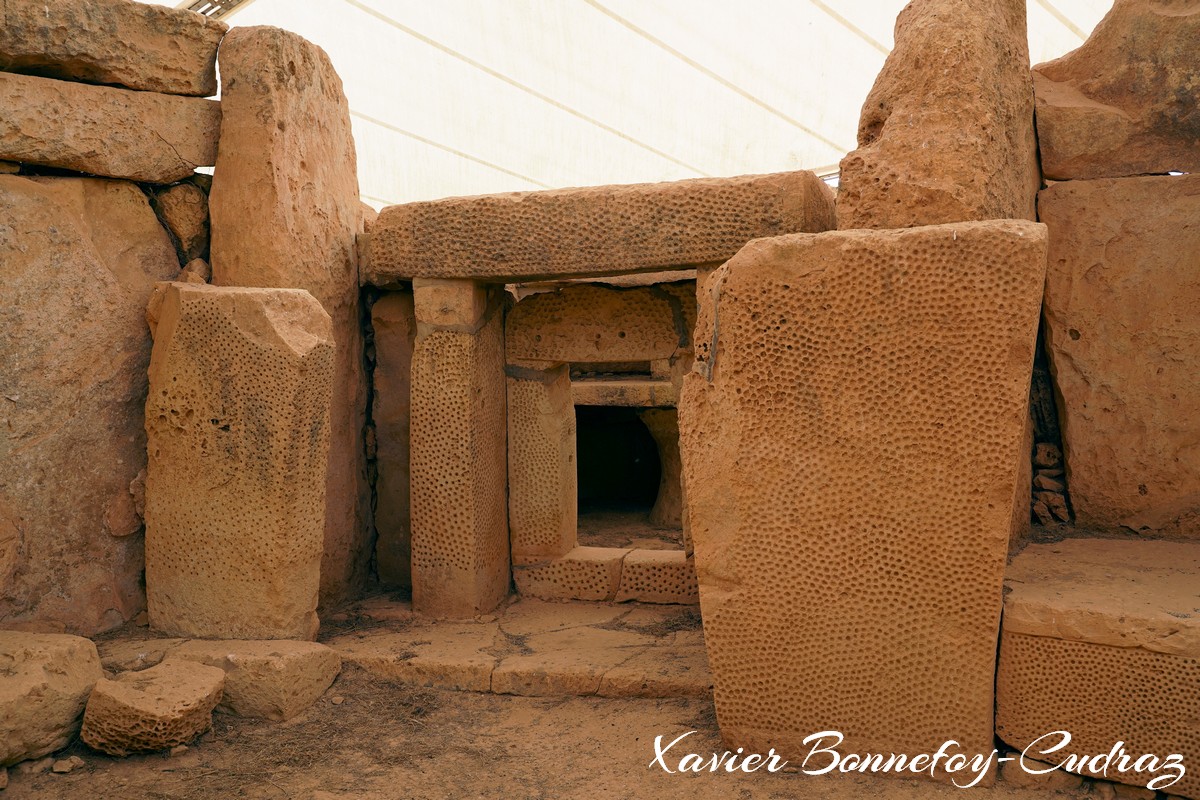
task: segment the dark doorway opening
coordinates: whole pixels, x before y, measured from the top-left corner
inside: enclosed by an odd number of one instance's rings
[[[590,406],[576,406],[576,425],[579,510],[581,514],[600,511],[649,512],[657,497],[661,476],[661,465],[656,442],[634,408]]]

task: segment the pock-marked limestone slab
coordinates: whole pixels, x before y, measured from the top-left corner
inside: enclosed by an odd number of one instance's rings
[[[997,681],[997,733],[1008,745],[1035,755],[1062,741],[1048,733],[1069,730],[1072,742],[1058,753],[1047,753],[1045,759],[1058,764],[1069,753],[1105,754],[1119,741],[1133,759],[1152,753],[1160,760],[1179,753],[1186,769],[1200,757],[1200,543],[1138,540],[1074,539],[1052,544],[1029,546],[1014,559],[1004,580],[1007,588]],[[1180,781],[1162,789],[1173,795],[1200,797],[1200,780],[1188,768]],[[1144,787],[1154,774],[1118,770],[1115,763],[1102,778]]]
[[[718,722],[729,744],[802,759],[804,736],[833,728],[845,734],[844,752],[926,753],[952,738],[968,753],[988,753],[993,747],[993,680],[1003,578],[1023,443],[1047,247],[1045,226],[1022,221],[987,221],[888,231],[849,231],[755,241],[711,276],[702,295],[696,367],[686,379],[680,409],[681,451],[706,642],[714,678]],[[938,503],[925,500],[928,485],[939,486]]]
[[[665,183],[607,186],[454,198],[386,207],[372,226],[362,276],[363,284],[385,285],[413,277],[475,278],[492,282],[657,271],[679,265],[724,261],[752,238],[796,232],[828,230],[834,226],[832,191],[810,171],[711,179],[699,179]]]
[[[205,638],[312,639],[317,629],[316,607],[325,512],[324,497],[333,360],[330,316],[303,290],[257,289],[169,283],[157,309],[158,321],[150,367],[150,390],[146,408],[149,460],[146,483],[146,581],[151,626],[161,632]]]

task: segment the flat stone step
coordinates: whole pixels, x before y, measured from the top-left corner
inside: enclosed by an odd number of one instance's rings
[[[583,696],[665,698],[709,695],[711,684],[698,611],[695,607],[604,603],[554,603],[523,598],[496,615],[466,622],[435,621],[405,616],[406,603],[394,603],[388,609],[375,600],[348,615],[363,627],[321,638],[348,662],[374,674],[412,686],[530,696]]]
[[[1112,765],[1105,776],[1093,775],[1086,766],[1065,764],[1065,770],[1187,797],[1200,797],[1200,780],[1189,769],[1176,783],[1149,785],[1154,778],[1169,779],[1170,770],[1160,765],[1168,754],[1181,754],[1185,766],[1200,758],[1200,542],[1098,539],[1073,539],[1051,544],[1029,546],[1014,559],[1008,570],[997,679],[997,736],[1016,749],[1034,748],[1026,756],[1059,764],[1068,753],[1103,755],[1120,744],[1131,763],[1147,753],[1158,756],[1159,770],[1121,771]],[[1072,739],[1059,752],[1039,756],[1036,751],[1061,742],[1052,731],[1069,731]]]

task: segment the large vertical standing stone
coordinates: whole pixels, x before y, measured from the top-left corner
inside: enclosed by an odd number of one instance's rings
[[[328,457],[334,350],[329,316],[306,291],[257,289],[175,283],[167,285],[153,312],[157,320],[145,417],[149,458],[146,485],[146,580],[151,627],[166,633],[205,638],[312,639],[318,628],[316,611],[325,509],[325,466]]]
[[[969,753],[991,752],[995,654],[1005,567],[1045,266],[1046,228],[1023,221],[991,221],[892,231],[853,231],[753,241],[711,277],[702,296],[695,370],[686,379],[680,409],[681,444],[691,531],[719,724],[729,743],[760,753],[772,746],[790,759],[804,756],[803,737],[820,730],[844,732],[843,752],[932,753],[949,738]]]
[[[896,22],[895,45],[864,104],[858,132],[858,149],[842,159],[837,205],[838,229],[899,228],[959,221],[1010,218],[1035,219],[1035,196],[1040,184],[1033,116],[1033,91],[1029,68],[1025,0],[913,0],[900,14]]]
[[[366,391],[355,236],[361,229],[361,210],[349,113],[341,82],[324,51],[296,35],[269,26],[233,29],[222,42],[219,59],[222,81],[221,143],[210,198],[212,283],[220,285],[304,288],[317,298],[333,320],[336,354],[326,499],[327,514],[321,575],[322,602],[334,602],[350,594],[364,581],[370,556],[370,502],[364,440]]]
[[[1045,314],[1047,347],[1058,392],[1070,496],[1079,524],[1090,527],[1200,537],[1200,394],[1196,370],[1200,360],[1200,275],[1196,274],[1200,251],[1200,176],[1187,175],[1061,182],[1040,193],[1039,212],[1051,235]]]
[[[376,439],[375,522],[377,533],[375,552],[379,580],[387,585],[411,589],[410,455],[411,371],[416,328],[412,291],[387,292],[375,302],[371,309],[376,361],[373,376],[373,418]]]
[[[418,332],[413,358],[411,396],[411,469],[412,577],[414,610],[427,615],[465,618],[493,610],[507,594],[511,578],[507,510],[506,406],[504,360],[503,305],[498,291],[467,281],[416,281],[413,286]]]
[[[0,431],[0,621],[34,621],[88,636],[119,625],[143,609],[141,525],[129,487],[145,463],[144,405],[151,344],[143,314],[155,282],[174,278],[180,270],[175,250],[141,190],[131,183],[87,178],[25,178],[6,174],[0,177]]]

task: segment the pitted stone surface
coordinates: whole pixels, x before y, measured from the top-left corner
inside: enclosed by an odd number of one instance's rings
[[[0,105],[6,112],[0,119],[0,159],[62,168],[93,174],[153,183],[170,183],[188,177],[197,166],[212,166],[216,159],[222,106],[216,101],[76,83],[0,72]]]
[[[89,178],[30,178],[2,175],[0,185],[0,398],[0,569],[0,628],[19,621],[40,621],[69,632],[90,635],[118,626],[143,610],[141,521],[129,487],[146,462],[144,408],[151,343],[143,315],[155,282],[174,278],[180,268],[174,249],[141,190],[131,183]]]
[[[658,286],[621,289],[595,285],[577,285],[530,296],[515,305],[507,320],[506,349],[508,360],[592,363],[646,361],[671,358],[680,348],[690,347],[696,307],[694,284],[686,282]]]
[[[914,0],[900,12],[895,28],[895,45],[864,104],[858,131],[858,148],[842,160],[837,203],[838,229],[899,228],[959,221],[1013,218],[1035,219],[1035,195],[1041,183],[1033,123],[1033,87],[1030,79],[1025,0]]]
[[[668,267],[724,260],[753,238],[796,232],[828,230],[834,226],[832,191],[810,171],[713,179],[698,179],[667,183],[607,186],[446,199],[384,208],[372,227],[362,279],[367,284],[384,285],[412,277],[475,278],[497,281],[660,271]]]
[[[169,283],[160,305],[146,409],[149,460],[146,484],[146,579],[151,627],[166,633],[205,638],[312,639],[317,629],[316,607],[325,509],[324,494],[334,350],[329,317],[307,291],[239,288]]]
[[[1188,175],[1063,182],[1040,193],[1039,211],[1051,234],[1045,309],[1046,341],[1059,400],[1068,490],[1078,524],[1095,529],[1133,531],[1200,538],[1200,394],[1196,389],[1196,364],[1200,362],[1200,278],[1195,269],[1200,249],[1200,176]]]
[[[544,562],[513,565],[514,579],[519,594],[543,600],[575,600],[596,601],[613,600],[619,587],[622,571],[622,560],[630,553],[628,549],[602,547],[576,546],[562,556]]]
[[[123,673],[113,680],[100,679],[87,702],[81,734],[83,741],[91,747],[112,756],[124,756],[132,753],[156,751],[187,743],[211,727],[212,712],[220,700],[225,679],[224,670],[187,661],[166,661],[143,671]]]
[[[531,563],[562,555],[575,546],[578,509],[575,414],[568,371],[564,365],[547,371],[524,370],[519,377],[510,374],[507,380],[509,508],[510,542],[514,563]]]
[[[1196,53],[1200,32],[1200,5],[1192,0],[1118,0],[1082,46],[1056,60],[1036,66],[1033,71],[1041,164],[1047,178],[1058,180],[1129,176],[1149,173],[1196,172],[1200,167],[1200,83],[1197,79]]]
[[[0,8],[0,70],[101,84],[116,84],[138,90],[185,95],[210,96],[217,92],[216,51],[228,25],[196,12],[122,0],[8,0]]]
[[[276,640],[264,641],[212,641],[192,640],[172,649],[165,660],[169,663],[178,659],[219,668],[225,672],[225,684],[219,708],[241,716],[279,721],[290,719],[313,704],[329,687],[340,671],[342,661],[335,651],[324,645],[313,642]]]
[[[95,645],[90,640],[70,635],[0,631],[0,728],[0,768],[28,759],[35,759],[67,746],[78,733],[84,708],[92,688],[104,675]]]
[[[377,444],[376,459],[376,497],[375,522],[377,534],[375,553],[379,578],[383,584],[411,588],[410,453],[410,395],[412,355],[417,331],[412,292],[388,292],[375,302],[371,310],[376,358],[373,380],[373,419]]]
[[[321,584],[321,602],[335,604],[357,593],[366,578],[370,557],[370,502],[364,435],[367,400],[358,276],[356,238],[364,222],[357,179],[355,148],[342,83],[324,51],[299,36],[274,27],[234,27],[222,42],[219,57],[222,85],[221,147],[210,196],[212,282],[217,285],[307,289],[332,317],[336,352],[334,371]]]
[[[1021,751],[1051,731],[1068,730],[1071,734],[1070,753],[1107,754],[1117,742],[1123,742],[1126,754],[1182,754],[1185,766],[1195,763],[1200,754],[1200,730],[1195,722],[1200,714],[1200,659],[1163,654],[1136,647],[1119,647],[1009,632],[1006,628],[1001,635],[996,687],[997,707],[996,733],[1003,742]],[[1175,796],[1200,798],[1200,782],[1189,767],[1182,780],[1165,790]],[[1150,775],[1139,781],[1136,773],[1110,769],[1106,779],[1144,786]],[[1062,761],[1064,750],[1044,756],[1055,763]],[[1047,747],[1058,738],[1043,740]]]
[[[413,604],[418,612],[432,616],[467,618],[493,610],[508,593],[510,557],[507,514],[506,395],[503,346],[503,311],[493,303],[489,317],[476,333],[440,329],[418,335],[413,356],[411,395],[411,499]]]
[[[790,758],[808,752],[803,737],[833,727],[846,734],[845,752],[932,752],[949,737],[971,753],[992,749],[992,690],[1003,580],[1045,269],[1046,227],[1022,221],[989,221],[890,231],[848,231],[754,241],[710,278],[702,297],[695,372],[686,378],[680,409],[681,446],[692,537],[719,724],[728,743],[763,753],[770,746]],[[940,487],[937,504],[926,500],[929,485]]]
[[[633,601],[653,603],[696,604],[698,596],[698,590],[694,565],[683,550],[649,550],[633,549],[623,561],[619,588],[615,597],[618,602]]]

